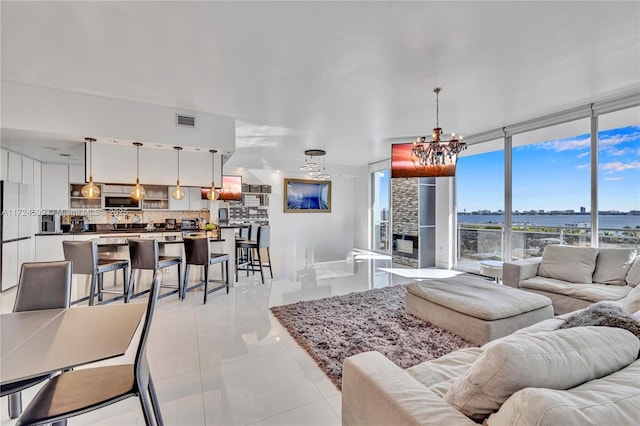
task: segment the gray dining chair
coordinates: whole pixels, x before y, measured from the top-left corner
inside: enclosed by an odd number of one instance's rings
[[[242,263],[240,259],[237,259],[236,264],[236,283],[238,280],[238,271],[243,270],[247,271],[247,276],[250,270],[254,272],[258,271],[260,272],[262,284],[264,284],[264,266],[268,267],[272,279],[273,275],[271,264],[270,249],[270,226],[268,225],[258,226],[256,240],[236,241],[236,247],[241,250],[247,249],[248,253],[246,262]],[[262,253],[262,249],[265,250],[267,258],[263,260]]]
[[[183,287],[182,300],[185,300],[186,292],[204,286],[204,299],[203,303],[206,304],[208,294],[226,287],[226,292],[229,293],[229,265],[230,255],[225,253],[212,253],[210,249],[209,239],[205,237],[184,237],[185,259],[185,274],[183,282]],[[212,289],[208,289],[210,265],[220,264],[222,269],[223,284]],[[190,268],[191,265],[204,266],[204,281],[196,283],[189,288],[188,284]]]
[[[172,266],[177,266],[178,272],[178,287],[166,285],[161,286],[174,289],[159,296],[161,298],[177,293],[180,301],[182,294],[182,275],[181,271],[182,261],[182,256],[161,256],[159,253],[159,242],[155,239],[129,239],[128,241],[130,264],[131,269],[129,281],[129,286],[126,301],[149,292],[151,290],[145,289],[135,294],[136,271],[145,270],[149,270],[153,271],[153,276],[152,280],[155,279],[159,270]]]
[[[38,392],[19,418],[16,425],[40,425],[59,421],[99,409],[134,396],[139,398],[146,425],[164,425],[146,354],[146,347],[160,286],[157,276],[153,281],[149,295],[145,318],[135,358],[134,364],[117,365],[80,369],[62,373],[50,379]]]
[[[66,308],[70,307],[71,291],[71,261],[54,261],[52,262],[26,262],[22,264],[13,311],[18,312],[51,309]],[[22,404],[21,391],[50,378],[51,374],[48,374],[0,386],[0,397],[8,396],[8,412],[10,420],[18,417],[22,410]]]
[[[122,295],[111,298],[103,303],[107,303],[121,299],[126,299],[128,288],[128,279],[127,274],[129,265],[129,261],[125,259],[115,259],[98,257],[98,247],[96,241],[90,240],[88,241],[62,241],[65,260],[72,260],[73,274],[91,275],[91,284],[89,296],[74,300],[71,304],[76,304],[88,300],[90,305],[93,305],[96,294],[100,303],[103,302],[103,293],[110,293],[119,294],[119,292],[113,291],[105,291],[103,288],[103,277],[104,273],[123,269],[123,287]]]

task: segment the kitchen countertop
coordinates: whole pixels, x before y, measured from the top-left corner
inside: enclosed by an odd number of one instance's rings
[[[114,234],[122,234],[135,233],[139,234],[152,233],[181,233],[183,230],[166,230],[163,228],[157,228],[153,230],[148,230],[145,228],[125,228],[123,229],[110,229],[91,231],[82,231],[58,232],[50,232],[36,233],[35,236],[62,235],[91,235]],[[250,225],[236,224],[229,224],[227,225],[219,225],[219,229],[234,229],[246,227]],[[204,230],[194,229],[192,230],[184,230],[191,232],[199,232]]]

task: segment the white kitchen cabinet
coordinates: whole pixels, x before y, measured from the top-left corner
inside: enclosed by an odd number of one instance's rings
[[[69,178],[67,165],[53,164],[42,164],[41,179],[41,189],[42,193],[41,200],[41,208],[48,210],[69,210]]]
[[[29,211],[33,209],[33,204],[32,185],[19,185],[19,201],[22,214],[18,216],[19,235],[20,237],[31,236],[33,233],[33,216]]]
[[[185,193],[185,197],[181,200],[177,200],[170,196],[172,192],[175,188],[175,186],[169,186],[168,190],[169,194],[169,201],[168,199],[169,210],[178,211],[185,211],[189,210],[189,188],[185,187],[182,187]]]
[[[8,151],[4,150],[5,149],[0,149],[0,180],[4,180],[6,181],[8,177]]]
[[[34,160],[33,173],[33,189],[32,193],[33,197],[33,209],[41,209],[41,189],[42,185],[41,170],[41,162]]]
[[[22,157],[22,169],[21,171],[22,175],[21,179],[21,183],[31,185],[33,184],[33,180],[34,160],[26,157]]]
[[[6,213],[3,217],[3,234],[2,238],[4,241],[18,238],[20,235],[19,231],[20,213],[20,184],[13,182],[4,182],[4,205],[3,207]]]
[[[39,262],[42,261],[51,261],[64,260],[64,254],[62,246],[62,241],[67,240],[73,240],[72,236],[63,234],[61,235],[49,235],[35,236],[35,260]]]
[[[34,241],[32,237],[28,239],[23,239],[18,241],[18,258],[17,256],[18,274],[19,274],[23,263],[28,262],[32,262],[34,258],[33,257],[33,250],[32,246]]]
[[[8,152],[8,173],[7,180],[11,182],[22,183],[22,156],[18,154],[12,152]]]
[[[136,177],[136,149],[132,146],[124,146],[117,144],[98,144],[94,143],[92,148],[93,152],[93,160],[92,169],[95,182],[106,182],[128,184],[134,184]],[[90,150],[86,149],[86,159],[85,164],[89,164],[88,151]],[[85,177],[86,181],[88,181],[89,166],[87,167]],[[141,159],[143,155],[143,146],[140,150]],[[144,185],[144,178],[141,174],[141,181]]]
[[[201,192],[201,188],[199,187],[195,188],[190,186],[189,191],[189,196],[190,210],[200,210],[204,208],[209,208],[209,199],[202,199]]]
[[[14,242],[2,243],[2,291],[14,286],[17,285],[18,277],[18,241],[12,241]]]
[[[69,183],[85,183],[89,179],[85,180],[85,169],[84,165],[69,165]]]

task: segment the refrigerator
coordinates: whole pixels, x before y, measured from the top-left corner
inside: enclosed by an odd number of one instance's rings
[[[32,260],[32,247],[33,203],[32,186],[8,181],[0,181],[0,240],[3,244],[0,244],[0,289],[3,291],[17,285],[20,269],[23,262]]]

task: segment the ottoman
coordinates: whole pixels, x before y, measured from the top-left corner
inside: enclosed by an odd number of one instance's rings
[[[409,284],[406,295],[406,312],[458,335],[470,342],[481,345],[525,327],[554,316],[554,312],[551,300],[544,296],[489,282],[483,278],[467,275],[449,278]]]

